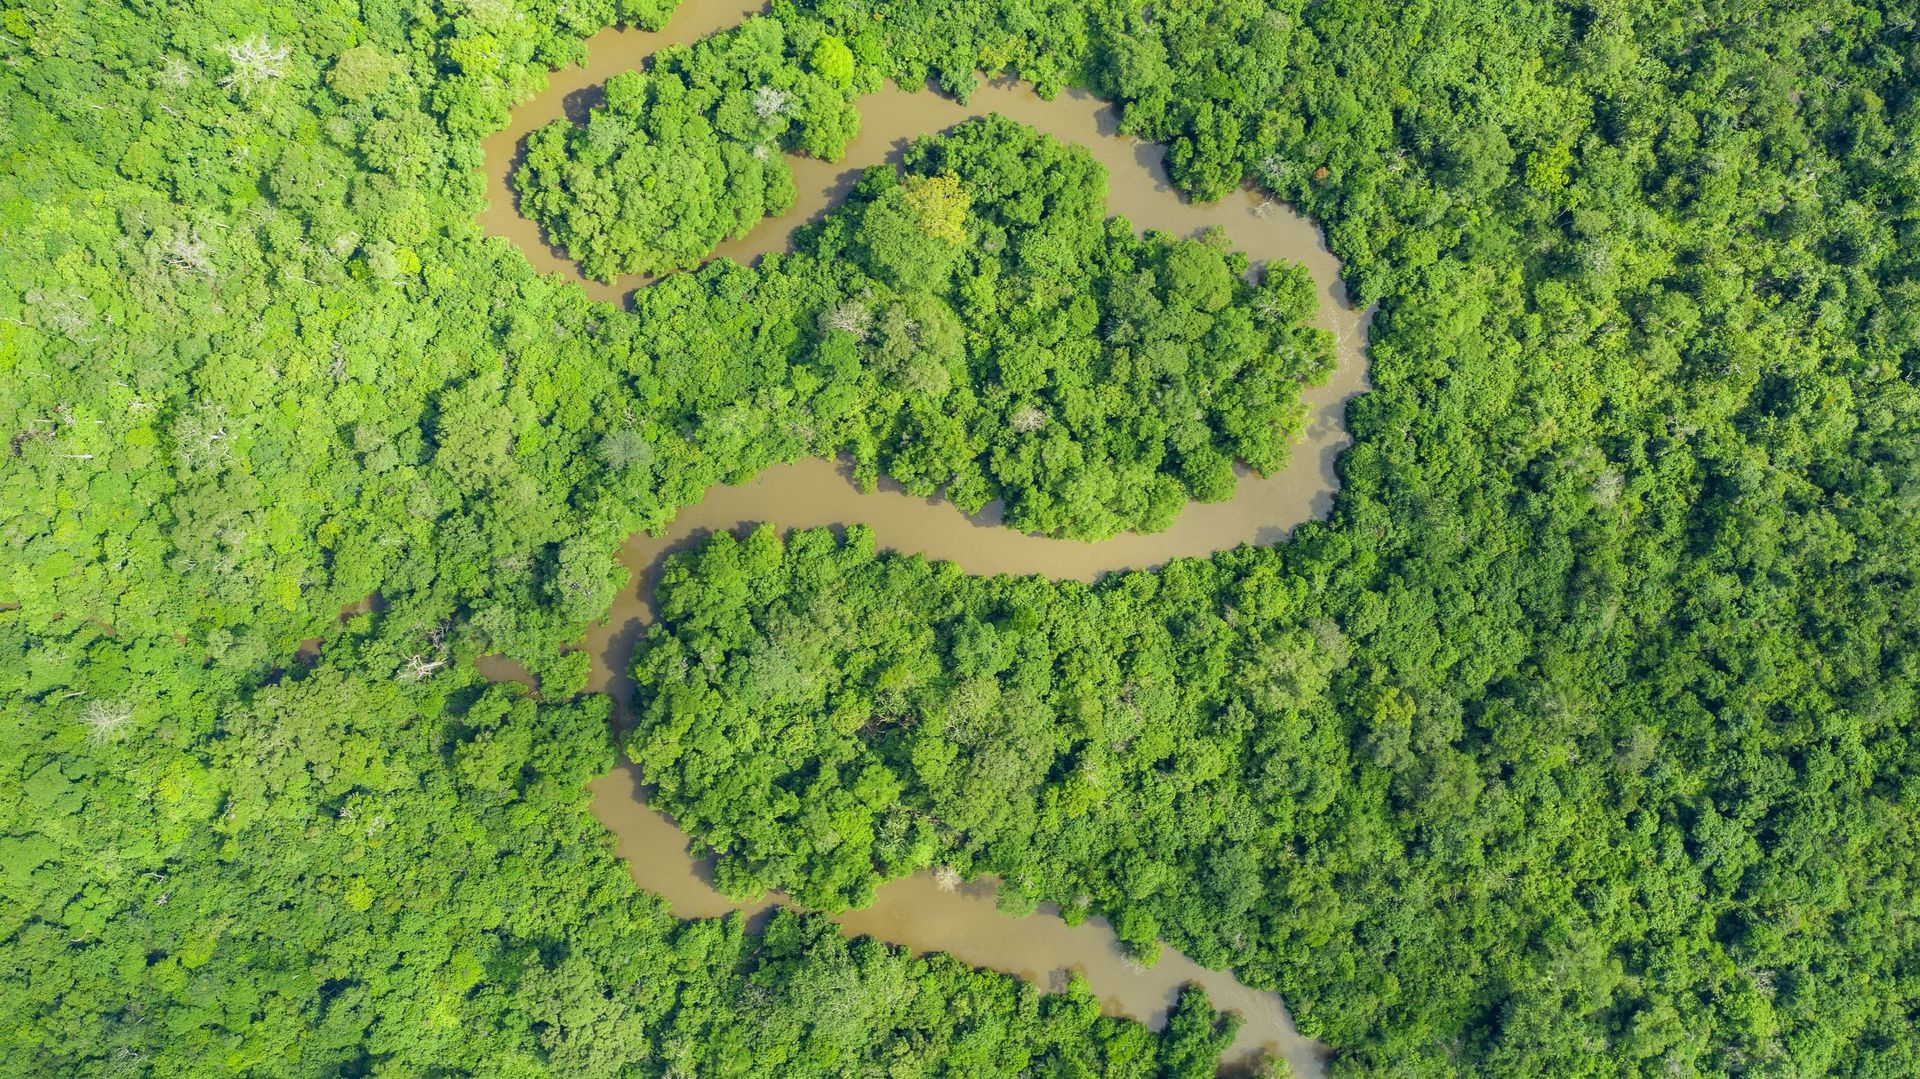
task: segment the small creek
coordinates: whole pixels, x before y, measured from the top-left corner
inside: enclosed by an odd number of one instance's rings
[[[594,663],[589,689],[611,693],[623,727],[633,691],[624,667],[652,615],[650,601],[661,560],[713,532],[772,521],[782,528],[868,525],[881,547],[951,561],[973,574],[1029,574],[1089,580],[1109,572],[1152,567],[1178,556],[1203,556],[1244,543],[1277,544],[1300,522],[1326,514],[1337,486],[1334,460],[1350,442],[1343,425],[1345,402],[1367,388],[1365,346],[1369,313],[1349,305],[1336,262],[1312,222],[1245,189],[1212,204],[1190,204],[1171,186],[1162,163],[1164,147],[1118,136],[1116,110],[1084,91],[1070,90],[1047,102],[1019,82],[995,81],[983,84],[966,106],[933,92],[908,93],[891,86],[860,99],[861,133],[837,164],[789,156],[798,196],[791,212],[716,250],[743,263],[787,247],[792,232],[837,204],[865,166],[895,159],[911,140],[989,113],[999,113],[1090,150],[1109,173],[1108,210],[1141,227],[1189,236],[1216,225],[1256,263],[1277,259],[1304,264],[1320,292],[1315,323],[1335,334],[1338,362],[1326,385],[1302,388],[1310,419],[1287,467],[1263,478],[1243,471],[1235,497],[1222,503],[1189,504],[1166,532],[1087,543],[1017,533],[999,526],[998,506],[970,518],[946,502],[908,495],[891,485],[866,494],[854,487],[843,462],[812,460],[771,467],[746,484],[711,488],[701,503],[681,510],[666,536],[634,535],[619,552],[631,581],[583,642]],[[1182,984],[1203,984],[1217,1007],[1239,1012],[1246,1021],[1224,1063],[1242,1066],[1262,1050],[1286,1057],[1301,1077],[1324,1074],[1324,1049],[1298,1035],[1278,995],[1242,986],[1230,973],[1208,970],[1169,948],[1152,969],[1131,962],[1101,918],[1071,928],[1050,908],[1020,919],[997,912],[992,884],[981,880],[944,892],[924,873],[882,886],[873,905],[835,918],[849,934],[867,935],[921,952],[946,951],[967,962],[1059,987],[1069,969],[1081,972],[1107,1012],[1160,1027]],[[619,303],[646,279],[630,278],[608,285],[588,280],[517,211],[509,182],[527,132],[561,117],[583,119],[609,75],[641,67],[654,51],[729,28],[761,8],[734,0],[686,0],[662,33],[608,30],[590,39],[587,65],[552,73],[548,89],[513,110],[509,124],[483,144],[490,208],[478,218],[485,232],[515,241],[536,269],[573,277],[595,298]],[[772,903],[738,904],[713,889],[707,866],[689,857],[687,836],[666,816],[649,808],[639,772],[625,763],[591,785],[594,815],[610,829],[635,881],[685,918],[770,910]],[[517,663],[485,656],[478,665],[487,678],[529,680]]]

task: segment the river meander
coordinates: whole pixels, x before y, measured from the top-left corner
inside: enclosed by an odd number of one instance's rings
[[[1320,292],[1315,322],[1336,338],[1337,364],[1326,384],[1302,388],[1310,418],[1287,466],[1266,478],[1244,473],[1231,501],[1187,505],[1172,529],[1151,535],[1126,534],[1095,543],[1030,536],[999,527],[996,506],[971,518],[949,504],[887,488],[863,494],[838,462],[811,460],[769,468],[745,485],[717,487],[678,514],[666,536],[635,535],[619,553],[631,581],[583,643],[594,661],[589,688],[610,693],[621,716],[632,699],[625,664],[651,616],[649,603],[661,559],[713,532],[770,521],[783,528],[865,524],[883,547],[953,562],[972,574],[1029,574],[1089,580],[1108,572],[1156,566],[1175,556],[1203,556],[1244,543],[1277,544],[1301,521],[1325,515],[1337,486],[1334,461],[1349,442],[1343,424],[1346,401],[1366,388],[1366,312],[1349,305],[1335,261],[1313,223],[1247,189],[1212,204],[1190,204],[1171,186],[1162,163],[1164,147],[1118,136],[1116,110],[1081,90],[1045,101],[1020,82],[984,83],[965,105],[933,92],[908,93],[891,86],[858,100],[862,132],[836,164],[790,156],[798,196],[791,212],[719,247],[717,253],[746,263],[786,246],[793,231],[833,207],[866,166],[894,159],[911,139],[997,112],[1091,151],[1109,173],[1108,210],[1141,227],[1187,236],[1217,226],[1256,263],[1277,259],[1304,264]],[[1208,970],[1168,948],[1149,970],[1131,962],[1100,918],[1071,928],[1050,909],[1018,919],[997,912],[991,883],[976,881],[946,892],[921,874],[883,886],[871,906],[835,918],[846,931],[923,951],[946,951],[967,962],[1058,987],[1069,969],[1080,971],[1109,1014],[1132,1016],[1158,1028],[1182,984],[1200,982],[1218,1007],[1239,1012],[1246,1021],[1226,1063],[1242,1063],[1261,1050],[1284,1055],[1302,1077],[1324,1072],[1322,1050],[1297,1034],[1278,995],[1244,987],[1228,973]],[[561,117],[582,118],[608,76],[642,66],[653,51],[731,27],[761,8],[734,0],[686,0],[662,33],[609,30],[590,39],[587,65],[552,73],[548,89],[514,110],[508,126],[483,144],[490,207],[479,219],[486,232],[515,241],[538,270],[574,277],[595,297],[617,303],[646,281],[589,282],[518,213],[508,181],[527,132]],[[674,822],[647,807],[641,778],[625,764],[592,784],[594,814],[610,829],[635,881],[685,918],[766,909],[769,903],[739,904],[717,893]],[[489,677],[524,677],[515,664],[492,658],[481,663]]]

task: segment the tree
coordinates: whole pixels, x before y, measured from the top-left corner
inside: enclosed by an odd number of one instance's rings
[[[816,43],[809,59],[811,69],[844,88],[852,84],[855,66],[853,53],[840,38],[830,35],[823,35]]]

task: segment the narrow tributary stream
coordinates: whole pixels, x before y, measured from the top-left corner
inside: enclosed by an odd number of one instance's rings
[[[1089,543],[1027,535],[999,527],[996,507],[970,518],[949,504],[888,489],[860,493],[837,462],[814,460],[769,468],[747,484],[714,488],[676,517],[667,536],[632,536],[619,554],[632,580],[584,643],[594,660],[590,689],[611,693],[623,717],[632,697],[625,669],[635,642],[651,619],[649,603],[661,559],[714,531],[772,522],[783,528],[867,524],[882,547],[949,561],[974,574],[1010,573],[1090,580],[1111,571],[1152,567],[1179,556],[1203,556],[1244,543],[1269,545],[1283,540],[1297,523],[1326,513],[1336,488],[1335,459],[1349,441],[1343,426],[1345,402],[1366,388],[1366,313],[1348,304],[1336,262],[1313,223],[1244,189],[1214,204],[1190,204],[1171,186],[1163,166],[1164,147],[1116,136],[1116,111],[1080,90],[1043,100],[1022,83],[984,84],[966,105],[934,93],[887,89],[860,99],[861,133],[837,164],[790,156],[798,197],[791,212],[719,247],[717,254],[745,262],[787,247],[792,231],[833,207],[866,166],[894,159],[910,140],[989,113],[1001,114],[1091,151],[1109,173],[1108,209],[1139,227],[1189,236],[1216,225],[1256,263],[1277,260],[1304,264],[1320,292],[1316,322],[1337,338],[1337,365],[1327,384],[1302,390],[1311,417],[1287,467],[1266,478],[1243,474],[1234,499],[1187,506],[1171,530]],[[1108,1013],[1139,1018],[1157,1029],[1184,983],[1200,982],[1218,1007],[1239,1012],[1246,1021],[1226,1063],[1245,1063],[1261,1050],[1285,1056],[1302,1077],[1323,1073],[1322,1051],[1297,1035],[1278,995],[1244,987],[1228,973],[1208,970],[1168,948],[1152,969],[1132,963],[1100,918],[1071,928],[1050,909],[1018,919],[997,912],[991,884],[977,881],[947,892],[921,874],[880,887],[874,905],[835,918],[844,929],[921,951],[946,951],[966,962],[1058,987],[1069,970],[1080,970]],[[609,285],[588,281],[517,212],[509,181],[527,132],[561,117],[582,118],[608,76],[640,67],[658,49],[727,29],[760,9],[734,0],[687,0],[662,33],[609,30],[590,39],[588,65],[551,74],[549,89],[514,110],[508,126],[485,142],[485,171],[492,204],[479,221],[487,232],[516,241],[537,269],[575,277],[594,297],[616,302],[647,282],[636,277]],[[704,865],[689,857],[687,837],[665,816],[648,808],[638,772],[625,765],[592,784],[594,813],[612,832],[636,882],[687,918],[766,909],[770,904],[737,904],[713,890]],[[489,678],[525,677],[513,663],[489,657],[480,664]]]

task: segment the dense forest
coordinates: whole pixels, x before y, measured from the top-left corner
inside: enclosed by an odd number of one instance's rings
[[[746,934],[740,917],[679,923],[658,900],[637,893],[585,806],[584,780],[611,767],[604,696],[573,704],[534,703],[517,687],[484,687],[472,675],[401,680],[364,674],[393,662],[390,643],[343,641],[338,658],[234,701],[183,701],[168,713],[162,737],[201,736],[198,754],[144,743],[91,708],[35,748],[8,823],[27,834],[5,840],[7,977],[1,993],[9,1074],[345,1074],[782,1075],[949,1069],[952,1074],[1207,1075],[1232,1029],[1189,989],[1163,1035],[1102,1014],[1080,984],[1049,997],[1008,976],[974,971],[944,955],[917,958],[868,940],[849,942],[818,916],[781,911],[764,931]],[[74,850],[93,853],[78,866],[55,869]]]
[[[635,658],[644,714],[630,744],[736,892],[780,884],[832,908],[917,865],[1005,876],[1009,903],[1105,914],[1146,957],[1159,939],[1281,991],[1341,1074],[1909,1074],[1920,1073],[1915,594],[1920,328],[1915,10],[1911,3],[1652,0],[774,2],[759,28],[621,83],[586,127],[536,136],[520,188],[533,214],[595,272],[682,267],[780,203],[778,149],[832,156],[879,79],[966,95],[984,71],[1114,99],[1128,133],[1168,142],[1174,182],[1203,199],[1250,181],[1320,219],[1359,299],[1380,304],[1334,510],[1285,542],[1084,585],[967,576],[823,533],[717,538],[669,567],[657,630]],[[1023,526],[1083,537],[1164,522],[1172,497],[1217,497],[1220,458],[1280,451],[1234,416],[1288,414],[1297,380],[1325,369],[1289,273],[1242,283],[1230,252],[1017,213],[991,177],[1008,142],[1069,170],[1070,153],[993,125],[876,174],[791,257],[671,275],[618,311],[478,231],[480,141],[603,25],[664,23],[660,0],[379,0],[311,5],[22,1],[1,12],[0,411],[9,428],[0,528],[0,1053],[22,1073],[957,1074],[1206,1074],[1227,1030],[1192,993],[1161,1035],[1011,979],[840,937],[814,917],[678,922],[630,885],[579,786],[613,762],[606,711],[572,642],[614,595],[620,538],[771,462],[840,450],[958,501],[1030,499]],[[1072,269],[984,298],[890,247],[958,207],[967,280],[1017,267],[1019,229],[1080,244]],[[1077,359],[1008,395],[999,324],[1065,276],[1081,288],[1054,328]],[[926,331],[898,358],[902,319],[964,328],[943,369],[980,412],[919,410]],[[1156,368],[1157,308],[1213,319],[1194,370]],[[1079,459],[1039,471],[996,423],[1031,405]],[[661,166],[649,147],[708,162],[704,188],[636,195]],[[469,661],[489,649],[526,660],[543,692],[480,684]],[[849,370],[861,440],[814,423],[835,369]],[[1138,386],[1184,379],[1206,422],[1183,428]],[[935,419],[958,424],[935,463],[900,437]],[[622,229],[653,214],[686,230]]]
[[[778,19],[751,18],[739,28],[657,56],[647,71],[622,73],[605,83],[605,101],[582,126],[560,119],[528,136],[525,162],[514,177],[522,212],[538,221],[589,275],[609,280],[620,274],[650,273],[699,265],[722,237],[743,235],[765,216],[779,216],[795,197],[783,151],[801,151],[833,161],[858,129],[859,113],[848,101],[854,90],[852,56],[844,43],[810,24],[791,39]]]
[[[777,883],[826,906],[859,902],[877,880],[929,863],[1005,876],[1013,901],[1103,912],[1145,953],[1157,937],[1283,991],[1308,1029],[1344,1051],[1338,1069],[1906,1075],[1915,1070],[1913,663],[1914,422],[1912,17],[1859,8],[1429,14],[1423,34],[1394,35],[1352,3],[1301,12],[1169,12],[1093,47],[1092,83],[1125,101],[1128,128],[1174,141],[1176,174],[1196,193],[1218,192],[1245,173],[1321,215],[1362,296],[1378,299],[1372,393],[1349,413],[1357,439],[1334,516],[1283,545],[1084,586],[971,578],[823,537],[720,539],[668,571],[658,629],[636,665],[648,698],[633,750],[662,780],[662,801],[720,854],[721,880],[742,893]]]
[[[1135,236],[1125,219],[1104,220],[1105,171],[1085,152],[998,117],[987,117],[907,147],[902,171],[876,165],[829,218],[800,235],[793,256],[766,259],[755,286],[757,306],[766,311],[780,291],[828,281],[824,299],[798,305],[815,323],[795,366],[794,382],[815,384],[808,415],[816,443],[848,453],[868,483],[880,469],[915,494],[941,494],[970,513],[1001,499],[1009,527],[1085,539],[1168,527],[1186,501],[1228,499],[1236,487],[1236,460],[1268,473],[1283,464],[1305,413],[1297,394],[1303,381],[1323,378],[1333,365],[1330,335],[1305,325],[1314,307],[1313,285],[1299,265],[1260,267],[1257,286],[1244,279],[1248,263],[1216,237]],[[649,289],[642,310],[676,293]]]

